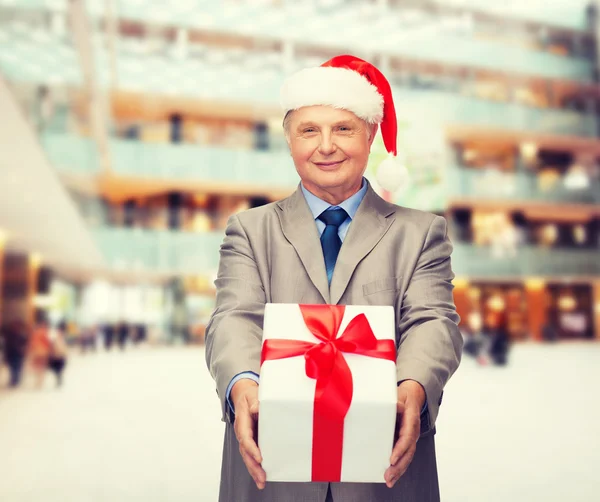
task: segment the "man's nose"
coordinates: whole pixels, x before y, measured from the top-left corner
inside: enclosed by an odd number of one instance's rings
[[[323,132],[320,137],[319,152],[324,155],[329,155],[335,151],[336,147],[331,134],[327,132]]]

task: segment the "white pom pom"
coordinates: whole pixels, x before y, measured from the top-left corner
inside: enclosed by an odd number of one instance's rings
[[[378,183],[383,189],[393,193],[395,192],[403,186],[407,184],[409,175],[408,176],[408,171],[402,162],[396,157],[390,154],[379,166],[376,173],[376,179]]]

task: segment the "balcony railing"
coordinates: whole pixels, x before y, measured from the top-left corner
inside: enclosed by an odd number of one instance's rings
[[[557,0],[553,2],[551,8],[540,8],[543,3],[539,1],[507,2],[491,2],[487,0],[436,0],[436,3],[450,7],[459,7],[463,9],[472,9],[497,16],[503,19],[512,19],[533,22],[582,31],[587,29],[586,9],[589,4],[589,0]]]
[[[115,175],[145,179],[180,180],[211,183],[225,183],[233,185],[261,185],[269,189],[292,189],[298,184],[299,179],[288,153],[282,152],[247,150],[239,150],[183,144],[151,144],[138,141],[113,139],[110,143],[112,166]],[[60,171],[72,173],[92,175],[98,173],[99,167],[96,148],[93,142],[86,138],[74,135],[55,133],[47,133],[42,136],[42,142],[51,163]]]
[[[219,259],[219,249],[224,237],[224,231],[201,233],[159,230],[148,230],[113,227],[105,227],[92,230],[102,252],[110,266],[117,270],[152,271],[168,274],[211,274],[217,271]],[[600,275],[599,249],[551,249],[529,246],[519,247],[514,254],[505,253],[498,255],[489,248],[462,243],[455,243],[452,258],[453,271],[458,275],[466,276],[498,278],[537,276],[579,276]]]
[[[292,190],[300,181],[287,152],[240,150],[184,144],[149,144],[131,140],[111,140],[112,166],[116,175],[142,179],[187,180],[191,182],[218,183],[231,186],[264,187],[265,191],[274,190]],[[451,198],[470,197],[490,199],[588,204],[600,204],[600,181],[591,179],[587,187],[570,189],[562,183],[545,191],[538,186],[539,181],[532,172],[502,173],[471,169],[458,166],[450,166],[445,169],[447,196]],[[74,135],[47,133],[41,139],[51,162],[59,171],[91,175],[98,172],[98,163],[95,144],[88,139]]]
[[[457,166],[451,166],[446,171],[447,188],[449,197],[459,198],[463,197],[504,200],[548,202],[556,202],[576,204],[600,204],[600,180],[588,179],[588,185],[580,188],[568,188],[563,181],[547,189],[542,189],[539,185],[539,179],[535,174],[524,172],[502,173],[491,170],[480,170]]]
[[[186,232],[159,230],[148,230],[117,227],[105,227],[92,230],[94,236],[107,261],[114,270],[149,271],[165,274],[205,274],[217,271],[219,259],[219,249],[224,237],[224,232],[191,233]]]
[[[518,247],[514,253],[506,252],[495,252],[489,247],[482,247],[464,243],[455,243],[452,258],[453,271],[457,275],[472,277],[493,278],[509,278],[533,276],[539,277],[600,275],[600,249],[553,249],[530,246]]]
[[[514,46],[509,35],[506,42],[480,39],[468,34],[460,35],[445,34],[435,30],[411,32],[393,24],[393,20],[382,18],[381,23],[356,19],[355,28],[359,33],[357,37],[348,36],[341,41],[332,31],[318,28],[314,18],[310,26],[294,21],[260,26],[268,18],[256,11],[252,21],[237,15],[240,25],[236,28],[235,21],[223,14],[224,8],[212,1],[205,6],[215,12],[201,17],[197,27],[214,32],[278,40],[305,45],[309,39],[311,45],[342,52],[368,52],[385,56],[449,65],[466,66],[535,77],[593,83],[594,62],[583,58],[570,57]],[[119,42],[120,49],[116,55],[116,67],[119,78],[119,90],[186,96],[198,99],[277,104],[280,86],[284,77],[282,53],[272,52],[258,53],[249,49],[211,49],[203,45],[189,51],[197,55],[185,58],[170,55],[168,51],[140,54],[140,40],[124,37]],[[64,39],[49,30],[8,23],[0,29],[0,70],[10,81],[52,85],[81,86],[83,79],[75,48]],[[99,85],[106,86],[111,82],[109,57],[104,46],[98,42],[96,48]],[[120,18],[143,21],[146,9],[137,2],[123,2]],[[150,23],[191,24],[184,11],[162,11],[159,19],[152,19]],[[291,61],[297,67],[319,64],[311,59]],[[182,21],[168,19],[172,14],[183,16]],[[347,19],[340,22],[348,33],[350,29]],[[212,18],[210,25],[204,25],[202,19]],[[331,19],[326,19],[328,26],[337,24]]]
[[[295,187],[299,180],[292,163],[289,153],[251,150],[238,150],[215,147],[204,147],[186,144],[146,144],[136,141],[112,140],[111,147],[114,169],[118,174],[126,176],[199,180],[254,185],[259,184],[271,187]]]

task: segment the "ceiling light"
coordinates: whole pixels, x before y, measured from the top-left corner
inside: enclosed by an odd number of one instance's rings
[[[525,285],[526,289],[531,290],[541,290],[545,287],[545,283],[543,279],[535,278],[530,278],[525,280]]]
[[[584,244],[587,240],[587,231],[584,225],[580,224],[579,224],[574,227],[573,232],[574,240],[579,244]]]
[[[42,261],[42,256],[39,252],[34,252],[29,255],[29,261],[30,265],[34,268],[37,268],[41,265]]]
[[[489,298],[487,302],[487,306],[493,311],[496,312],[500,312],[505,310],[505,302],[504,298],[500,295],[499,294],[495,294]]]
[[[538,148],[536,144],[531,142],[525,142],[520,145],[520,152],[523,158],[528,161],[535,160],[538,152]]]
[[[563,183],[566,188],[572,190],[576,190],[585,189],[589,187],[590,181],[586,171],[583,167],[577,164],[573,164],[569,169],[566,175],[565,175]]]
[[[570,311],[575,309],[577,305],[577,301],[576,300],[572,294],[570,294],[559,297],[558,301],[558,305],[559,309],[566,311]]]

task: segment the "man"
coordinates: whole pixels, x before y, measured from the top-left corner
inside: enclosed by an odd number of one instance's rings
[[[301,184],[293,195],[284,200],[232,216],[227,227],[216,284],[217,290],[216,307],[206,331],[206,360],[217,385],[226,424],[220,496],[220,502],[334,502],[439,501],[439,494],[433,434],[443,388],[459,364],[462,342],[452,295],[451,247],[443,217],[399,207],[380,198],[363,177],[372,143],[380,123],[384,142],[392,158],[396,153],[396,118],[390,87],[384,76],[373,65],[352,56],[339,56],[317,68],[304,70],[290,77],[282,89],[285,133]],[[268,303],[393,305],[396,318],[399,437],[393,449],[384,484],[330,483],[266,483],[256,436],[260,359],[264,306]],[[398,184],[394,171],[401,173],[393,158],[379,168],[378,179],[382,185]]]

